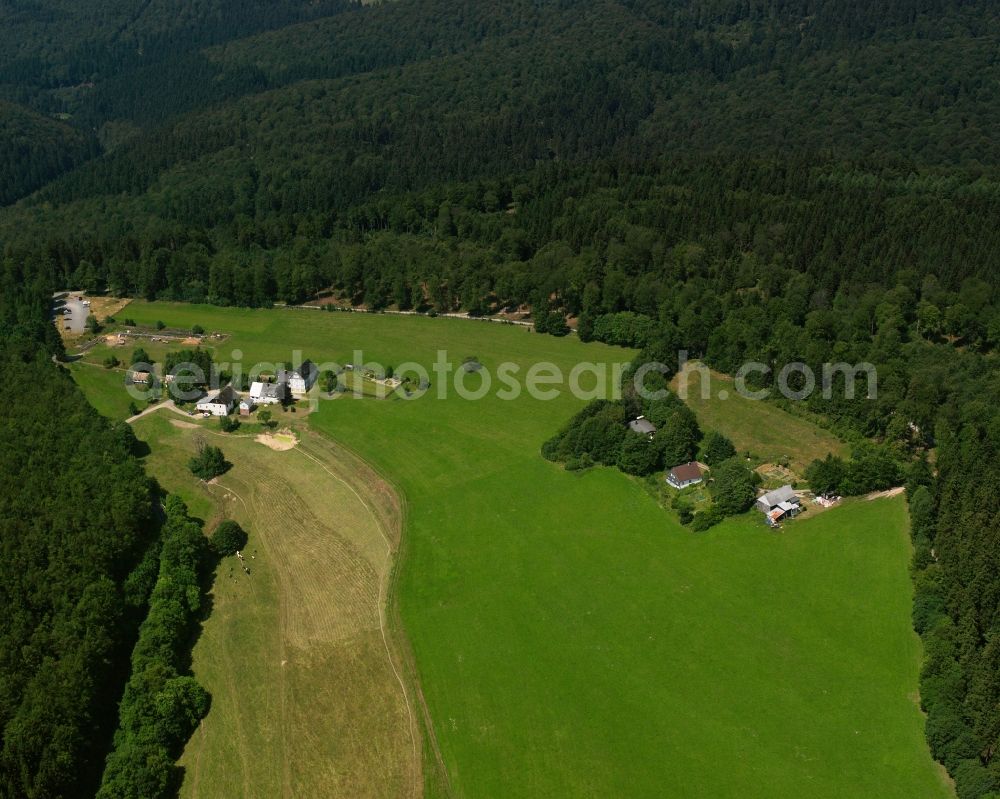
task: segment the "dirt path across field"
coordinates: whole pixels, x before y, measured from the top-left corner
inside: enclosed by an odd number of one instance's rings
[[[139,413],[127,419],[127,422],[131,424],[146,416],[156,412],[162,409],[170,410],[185,417],[190,418],[190,414],[182,410],[176,406],[173,400],[167,400],[150,405]]]
[[[897,496],[901,494],[905,491],[905,487],[899,486],[887,490],[869,493],[864,498],[869,501],[882,498],[889,498]]]

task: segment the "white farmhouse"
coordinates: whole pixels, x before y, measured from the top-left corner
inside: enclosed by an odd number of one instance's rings
[[[317,367],[311,362],[307,360],[299,368],[290,370],[279,370],[276,379],[277,383],[286,383],[292,395],[297,396],[305,394],[313,384],[317,376]]]
[[[232,410],[236,402],[236,396],[235,392],[231,386],[227,386],[217,392],[207,396],[197,403],[196,407],[199,412],[206,412],[216,416],[227,416]]]
[[[287,397],[287,385],[282,382],[268,383],[270,382],[253,382],[250,389],[250,398],[254,404],[258,405],[281,404]]]
[[[703,475],[701,469],[697,462],[689,462],[674,467],[668,472],[666,480],[670,485],[679,490],[703,482]]]

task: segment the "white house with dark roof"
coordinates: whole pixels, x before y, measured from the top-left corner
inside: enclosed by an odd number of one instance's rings
[[[700,466],[695,462],[691,462],[676,466],[669,471],[666,478],[667,483],[673,487],[680,490],[689,486],[701,483],[703,480],[703,475]]]
[[[260,405],[279,404],[285,401],[287,397],[288,388],[286,382],[252,382],[249,395],[254,404]]]
[[[238,397],[230,384],[219,391],[209,395],[204,398],[197,403],[196,407],[199,412],[206,412],[216,416],[226,416],[232,411]]]
[[[293,396],[298,396],[306,393],[316,380],[318,373],[318,369],[312,362],[307,360],[297,369],[286,370],[282,369],[278,371],[275,382],[287,384],[288,388]]]

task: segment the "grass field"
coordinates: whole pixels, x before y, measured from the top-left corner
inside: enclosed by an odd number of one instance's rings
[[[901,499],[850,503],[771,534],[752,516],[731,520],[701,536],[679,527],[637,482],[606,468],[575,475],[541,459],[537,449],[581,404],[564,393],[552,401],[448,398],[387,402],[346,398],[323,403],[307,422],[359,454],[393,480],[407,502],[406,527],[396,597],[450,784],[428,783],[429,794],[469,797],[946,797],[950,795],[925,747],[915,695],[920,652],[911,627],[906,508]],[[523,329],[453,320],[294,311],[258,311],[134,302],[127,314],[139,321],[227,330],[246,361],[289,360],[294,346],[313,359],[350,359],[355,348],[388,365],[412,359],[430,365],[438,348],[447,345],[456,363],[473,354],[490,370],[500,362],[552,361],[567,370],[580,359],[628,361],[627,351],[529,333]],[[196,673],[212,682],[258,653],[225,642],[247,638],[219,601],[196,653]],[[222,737],[243,737],[247,723],[281,736],[272,704],[223,715],[214,707],[204,726]],[[199,784],[230,779],[235,755],[220,745],[202,758]],[[253,756],[279,774],[285,753],[276,743]],[[197,739],[184,757],[189,769],[197,756]],[[822,443],[831,439],[796,419]],[[804,442],[798,460],[814,455]],[[298,491],[298,474],[285,478]]]
[[[163,410],[135,422],[136,434],[151,446],[148,468],[166,488],[181,494],[194,512],[211,523],[221,515],[237,519],[251,534],[245,553],[252,574],[245,576],[235,556],[224,561],[216,576],[211,613],[194,650],[193,670],[212,695],[212,710],[190,742],[179,764],[186,770],[181,797],[373,797],[418,795],[422,787],[419,726],[382,637],[384,598],[398,536],[399,509],[395,495],[350,454],[304,428],[297,448],[277,452],[257,443],[252,435],[224,435],[215,431],[214,419],[197,426],[173,411]],[[185,467],[199,436],[221,446],[234,467],[211,486],[196,482]]]
[[[733,378],[711,371],[710,390],[707,397],[702,394],[702,370],[689,363],[681,376],[676,376],[672,384],[675,391],[683,378],[687,380],[686,402],[694,410],[703,429],[719,431],[731,439],[740,454],[749,450],[755,459],[771,463],[787,460],[791,469],[800,475],[811,461],[831,452],[843,456],[849,455],[848,447],[829,432],[768,402],[751,400],[738,394],[735,389]]]
[[[85,392],[89,400],[99,412],[112,419],[123,419],[129,416],[129,405],[133,401],[126,391],[124,385],[125,371],[121,369],[108,369],[90,362],[74,362],[67,365],[74,379]]]

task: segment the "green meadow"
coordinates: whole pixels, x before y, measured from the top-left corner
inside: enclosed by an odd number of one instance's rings
[[[133,401],[124,388],[125,373],[124,369],[106,369],[97,362],[89,359],[70,363],[69,367],[74,379],[85,393],[93,406],[102,414],[112,419],[123,419],[129,417],[129,406]],[[145,403],[137,403],[141,406]],[[102,346],[97,348],[103,350]]]
[[[394,594],[451,786],[429,785],[429,793],[467,797],[776,797],[913,799],[951,796],[925,746],[916,696],[920,649],[910,625],[909,536],[903,499],[852,502],[770,533],[752,513],[697,536],[679,525],[641,483],[607,468],[571,474],[539,457],[539,446],[583,403],[563,391],[555,400],[500,400],[492,391],[479,401],[435,398],[439,382],[433,374],[430,392],[419,399],[387,401],[346,397],[319,403],[308,424],[355,452],[391,480],[405,500],[405,529]],[[506,360],[522,367],[548,360],[568,372],[578,361],[628,361],[629,351],[535,334],[521,328],[450,319],[132,303],[126,314],[141,324],[199,325],[230,334],[215,356],[224,361],[235,346],[245,362],[290,360],[293,348],[314,360],[352,361],[355,349],[384,364],[432,363],[438,349],[447,349],[454,364],[474,355],[491,371]],[[105,388],[94,376],[81,382],[88,395]]]
[[[703,429],[715,429],[730,438],[740,453],[749,452],[755,460],[773,463],[786,462],[800,476],[812,460],[831,453],[845,457],[850,454],[848,446],[831,433],[803,418],[792,414],[771,402],[749,399],[736,391],[733,378],[708,369],[700,364],[689,363],[681,374],[675,376],[671,386],[683,395],[687,403],[696,414]],[[707,385],[702,385],[706,374],[711,375]]]

